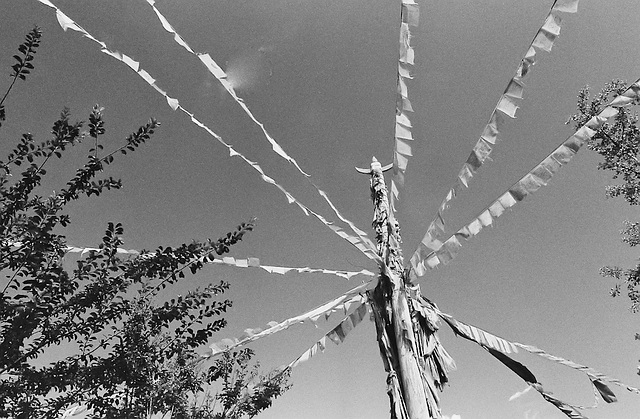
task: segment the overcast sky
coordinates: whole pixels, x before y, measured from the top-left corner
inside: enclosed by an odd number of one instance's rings
[[[15,50],[35,23],[45,31],[32,76],[17,85],[6,103],[7,117],[0,140],[6,152],[26,130],[43,140],[62,107],[70,107],[75,118],[85,120],[95,102],[106,108],[105,148],[120,145],[124,137],[153,115],[163,124],[148,144],[110,167],[110,174],[122,178],[126,188],[71,207],[70,245],[95,246],[109,220],[124,223],[127,248],[144,249],[220,236],[251,217],[258,217],[258,227],[231,251],[234,257],[256,257],[268,265],[375,271],[377,266],[315,219],[307,217],[274,188],[194,124],[126,66],[98,50],[97,45],[74,31],[62,32],[53,10],[33,0],[6,0],[0,18],[0,65],[8,75]],[[371,210],[367,179],[352,167],[366,167],[374,154],[384,165],[392,160],[400,1],[360,0],[160,0],[156,6],[196,52],[207,52],[229,73],[239,93],[271,134],[354,223],[370,232]],[[532,344],[640,387],[635,371],[640,349],[633,337],[639,323],[624,300],[607,297],[613,282],[599,277],[597,269],[606,264],[634,265],[637,255],[618,240],[623,220],[637,218],[637,211],[603,196],[608,177],[595,169],[598,158],[585,149],[546,186],[499,219],[497,225],[465,243],[457,259],[420,279],[422,290],[442,311],[510,340]],[[420,27],[413,29],[416,60],[415,79],[409,84],[415,140],[399,214],[406,257],[411,256],[550,8],[553,0],[422,1]],[[638,6],[636,0],[581,0],[578,14],[563,14],[562,32],[551,53],[539,53],[515,121],[509,120],[491,159],[450,210],[450,231],[455,232],[573,133],[564,123],[574,110],[577,91],[586,83],[597,89],[615,76],[631,82],[640,77]],[[57,0],[53,3],[99,40],[139,61],[163,89],[304,203],[332,220],[336,218],[294,167],[274,154],[261,132],[198,60],[172,41],[145,0]],[[366,319],[340,346],[329,345],[327,351],[294,369],[291,389],[261,416],[266,419],[383,419],[389,417],[384,374],[372,323]],[[343,293],[363,280],[308,274],[271,275],[261,270],[211,266],[188,286],[226,279],[231,283],[229,325],[217,338],[240,335],[244,329],[297,315]],[[474,343],[457,338],[443,325],[440,338],[459,366],[442,396],[443,413],[469,419],[550,419],[566,417],[532,391],[511,402],[507,399],[526,385]],[[326,323],[299,325],[252,345],[265,369],[292,361],[337,323],[339,316]],[[558,399],[589,406],[594,400],[586,376],[527,354],[517,356]],[[613,386],[621,403],[585,412],[589,418],[635,418],[640,408],[640,397]],[[58,190],[82,161],[87,145],[49,170],[57,173],[46,186]]]

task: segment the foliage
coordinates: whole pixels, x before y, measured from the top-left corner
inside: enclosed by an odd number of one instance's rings
[[[623,183],[606,187],[606,193],[608,197],[622,197],[631,205],[640,205],[640,163],[637,157],[640,145],[640,130],[638,126],[638,117],[627,108],[621,107],[613,124],[606,124],[597,133],[589,143],[589,148],[602,156],[605,160],[598,164],[598,169],[613,172],[612,179],[621,179]],[[626,82],[619,80],[615,80],[606,84],[599,94],[589,101],[589,90],[588,86],[582,89],[578,96],[578,113],[571,118],[579,126],[598,113],[614,96],[626,91]]]
[[[24,42],[18,48],[21,55],[14,55],[13,58],[18,62],[11,67],[13,71],[10,75],[13,79],[10,86],[3,97],[0,101],[0,126],[2,126],[2,121],[6,120],[6,113],[4,105],[4,102],[18,78],[25,80],[27,74],[30,74],[30,70],[34,69],[32,62],[33,61],[36,50],[40,43],[40,39],[42,35],[42,31],[36,26],[26,35]]]
[[[619,108],[619,112],[612,123],[607,123],[598,131],[589,144],[589,148],[602,156],[604,160],[598,164],[598,169],[612,172],[612,179],[619,179],[621,183],[607,186],[606,195],[611,198],[620,197],[633,206],[640,205],[640,162],[637,157],[640,150],[640,128],[638,124],[638,115],[627,108]],[[595,115],[615,96],[626,90],[626,83],[620,80],[613,80],[605,85],[601,92],[591,99],[588,86],[580,91],[578,97],[577,113],[570,118],[579,126]],[[611,291],[611,295],[615,297],[622,293],[622,284],[626,285],[626,293],[631,302],[631,311],[636,312],[640,311],[640,262],[635,267],[626,269],[616,266],[606,266],[601,269],[601,274],[606,277],[612,277],[618,281]],[[640,222],[625,221],[625,228],[621,231],[622,241],[632,247],[640,245]],[[640,340],[640,334],[635,336]]]
[[[105,133],[103,109],[96,104],[89,117],[88,132],[82,133],[83,122],[70,122],[70,112],[66,108],[52,126],[52,138],[38,143],[31,134],[23,134],[17,145],[0,164],[0,306],[0,417],[23,418],[57,418],[63,410],[74,404],[82,404],[92,409],[92,416],[103,418],[143,418],[153,412],[173,412],[173,418],[235,418],[245,415],[253,416],[270,405],[271,400],[287,389],[285,372],[261,377],[249,365],[251,351],[228,355],[206,370],[196,351],[226,324],[222,315],[232,303],[219,297],[230,287],[225,281],[192,290],[162,303],[158,302],[162,291],[185,281],[187,274],[196,274],[217,255],[227,253],[254,225],[253,219],[217,240],[196,241],[175,247],[159,247],[153,252],[122,254],[124,228],[120,223],[109,223],[98,247],[73,262],[63,232],[72,220],[65,210],[70,202],[100,195],[107,190],[121,188],[121,180],[110,177],[97,178],[115,159],[136,150],[151,137],[160,123],[152,119],[128,136],[120,147],[105,154],[98,138]],[[47,196],[40,194],[47,163],[54,158],[62,158],[68,148],[80,145],[87,135],[93,142],[87,160],[62,189]],[[33,67],[32,58],[42,33],[36,27],[19,48],[23,55],[13,67],[13,81],[2,101],[6,99],[17,78],[23,79]],[[223,390],[211,397],[207,392],[219,380]],[[255,379],[264,380],[251,391],[244,390]],[[222,406],[223,416],[213,413],[218,401]]]
[[[290,388],[287,382],[289,374],[289,369],[271,371],[267,376],[259,373],[259,364],[250,365],[250,361],[253,355],[253,351],[249,349],[244,349],[233,353],[224,352],[207,371],[207,379],[211,381],[220,382],[221,388],[216,395],[204,395],[202,406],[194,410],[193,419],[238,419],[245,416],[252,418],[262,411],[271,406],[273,400]],[[214,407],[219,406],[218,412]]]

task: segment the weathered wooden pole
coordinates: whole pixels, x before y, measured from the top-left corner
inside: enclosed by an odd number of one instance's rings
[[[381,268],[378,284],[370,295],[377,332],[377,339],[387,375],[387,392],[391,404],[391,419],[428,419],[441,417],[437,391],[447,382],[447,371],[454,363],[439,342],[435,334],[437,318],[431,309],[433,305],[421,296],[419,288],[411,284],[403,268],[403,260],[400,247],[401,240],[399,226],[390,210],[388,194],[383,174],[389,167],[383,168],[374,156],[369,170],[358,169],[359,172],[370,174],[371,184],[371,194],[374,206],[373,227],[376,233],[377,250],[384,263]]]

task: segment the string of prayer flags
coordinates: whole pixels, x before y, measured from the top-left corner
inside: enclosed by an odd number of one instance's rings
[[[347,334],[361,322],[367,313],[366,298],[362,298],[361,303],[355,311],[345,318],[333,329],[326,336],[337,345],[343,342],[346,338]]]
[[[83,247],[71,246],[67,246],[63,249],[65,253],[81,253],[81,257],[88,253],[92,251],[99,252],[101,249],[93,247]],[[117,254],[124,254],[139,255],[140,253],[138,250],[132,249],[117,248]],[[19,241],[10,241],[3,244],[15,248],[19,248],[23,246],[23,243]]]
[[[443,242],[434,241],[428,230],[418,249],[411,258],[411,268],[417,277],[424,275],[427,269],[431,269],[442,263],[446,264],[455,257],[462,246],[462,240],[467,240],[476,235],[485,227],[493,225],[495,219],[519,202],[543,186],[547,184],[549,180],[561,166],[567,164],[586,140],[595,134],[595,130],[586,127],[577,132],[549,155],[530,172],[524,176],[496,200],[487,207],[467,225]]]
[[[260,264],[260,260],[256,258],[238,259],[231,257],[224,257],[220,259],[214,259],[211,263],[245,268],[252,267],[260,268],[269,273],[284,275],[290,272],[307,273],[320,273],[338,276],[348,280],[357,275],[376,276],[373,272],[367,270],[355,271],[345,271],[316,268],[302,267],[286,267],[263,265]]]
[[[575,406],[570,405],[552,396],[551,397],[551,393],[544,391],[541,385],[536,385],[531,386],[538,391],[542,396],[545,400],[552,404],[556,407],[568,417],[572,419],[589,419],[580,413]]]
[[[609,403],[615,402],[615,396],[604,384],[605,381],[619,386],[632,393],[640,394],[640,389],[628,385],[623,383],[618,379],[606,375],[587,366],[579,364],[574,362],[548,353],[541,349],[531,345],[527,345],[516,342],[513,342],[513,345],[533,354],[576,370],[586,373],[591,381],[605,401]]]
[[[367,233],[359,228],[352,222],[344,217],[335,206],[326,193],[314,184],[311,182],[318,192],[325,200],[334,212],[339,219],[349,225],[353,232],[365,243],[372,249],[375,249],[376,247],[367,236]]]
[[[460,336],[466,339],[477,343],[483,347],[501,352],[505,354],[516,353],[518,352],[517,346],[511,342],[507,340],[494,335],[474,326],[459,321],[447,314],[438,311],[438,315],[449,325],[456,335]]]
[[[98,252],[103,249],[88,247],[84,247],[68,246],[64,249],[66,253],[81,253],[81,256],[84,256],[85,254],[93,251]],[[129,249],[117,248],[117,254],[123,254],[138,255],[141,253],[137,250],[133,249]]]
[[[577,13],[578,0],[555,1],[545,19],[544,23],[538,30],[521,61],[515,75],[511,78],[492,112],[490,117],[472,151],[460,170],[454,184],[449,190],[439,207],[436,215],[428,227],[424,243],[430,250],[436,250],[444,233],[444,214],[451,202],[463,188],[468,188],[471,180],[480,168],[490,159],[490,155],[504,125],[504,116],[511,118],[516,118],[516,112],[519,108],[518,101],[523,99],[524,87],[524,80],[529,74],[531,68],[535,63],[536,49],[550,52],[553,45],[560,32],[562,19],[557,12]]]
[[[527,383],[533,384],[538,382],[534,375],[527,367],[511,358],[503,353],[494,349],[488,347],[484,347],[488,352],[497,359],[510,369],[520,377]]]
[[[362,303],[366,302],[366,297],[363,295],[371,285],[372,279],[355,287],[338,297],[302,314],[285,320],[280,322],[269,322],[267,328],[246,329],[244,334],[238,338],[228,339],[224,339],[219,342],[210,345],[208,352],[202,355],[203,358],[209,358],[218,354],[246,344],[289,328],[290,326],[308,321],[316,322],[323,315],[326,319],[331,314],[336,311],[342,310],[346,313],[353,304]]]
[[[177,32],[167,19],[155,6],[155,0],[147,0],[147,2],[152,8],[165,30],[173,35],[175,41],[190,53],[196,56],[205,66],[210,72],[224,87],[238,105],[239,105],[255,124],[259,126],[263,134],[271,145],[274,152],[295,166],[298,171],[308,178],[309,175],[301,169],[296,160],[287,154],[284,150],[268,132],[262,123],[256,119],[256,118],[247,106],[242,98],[237,95],[233,86],[227,78],[227,75],[208,54],[204,54],[196,53]]]
[[[327,194],[316,185],[310,181],[310,175],[303,171],[295,160],[287,154],[284,150],[277,142],[267,131],[264,125],[255,117],[242,98],[236,92],[226,73],[213,59],[208,53],[195,53],[187,43],[169,22],[167,18],[155,7],[155,0],[147,0],[166,31],[174,35],[174,40],[186,50],[190,53],[196,56],[199,60],[207,69],[222,85],[234,100],[244,111],[249,117],[261,130],[264,136],[271,145],[274,152],[295,166],[298,171],[303,174],[320,195],[331,208],[339,219],[348,224],[349,226],[359,239],[372,249],[376,248],[367,237],[366,233],[357,227],[350,221],[343,216],[329,198]]]
[[[613,392],[599,379],[588,373],[589,378],[592,383],[594,388],[604,401],[608,403],[612,403],[617,402],[617,398]]]
[[[552,397],[550,393],[544,391],[534,374],[524,365],[508,356],[507,353],[513,352],[517,352],[516,345],[504,339],[500,338],[474,326],[463,323],[444,313],[438,312],[439,316],[451,327],[455,334],[465,338],[478,344],[513,372],[521,378],[530,386],[536,389],[547,401],[551,403],[564,413],[573,418],[583,418],[576,408]]]
[[[611,102],[609,106],[614,107],[622,107],[631,105],[638,104],[640,96],[640,81],[636,81],[635,83],[631,85],[628,89],[617,97]]]
[[[584,418],[578,409],[590,409],[598,406],[598,395],[607,403],[617,402],[617,398],[605,382],[610,382],[621,386],[630,391],[640,394],[640,390],[622,383],[617,379],[609,377],[591,368],[547,353],[536,347],[506,340],[496,336],[472,325],[460,321],[434,307],[430,307],[451,327],[455,334],[478,344],[524,380],[530,386],[540,393],[546,401],[551,403],[568,416],[572,418]],[[529,352],[579,371],[586,373],[596,396],[594,405],[589,407],[568,404],[552,396],[549,392],[545,391],[532,372],[524,365],[511,358],[507,354],[519,352],[517,347]],[[525,392],[520,392],[510,398],[512,400]]]
[[[85,405],[76,404],[76,405],[70,407],[63,411],[61,416],[57,419],[64,419],[72,417],[77,416],[87,411],[87,406]]]
[[[191,48],[181,36],[176,32],[172,26],[168,21],[158,10],[155,6],[155,0],[147,0],[147,1],[153,9],[161,23],[164,29],[168,32],[173,33],[175,41],[189,52],[193,54],[195,52]]]
[[[362,302],[351,314],[347,316],[334,328],[288,365],[289,369],[295,367],[301,363],[309,360],[319,352],[324,352],[328,340],[331,340],[334,344],[338,345],[343,342],[350,331],[354,329],[364,318],[367,312],[367,307],[365,302]]]
[[[579,0],[556,0],[552,6],[552,10],[563,12],[572,13],[577,13]]]
[[[167,92],[162,89],[155,83],[155,79],[146,71],[139,67],[139,63],[128,56],[117,51],[111,51],[105,43],[95,38],[87,31],[61,11],[61,10],[49,0],[36,0],[41,3],[55,10],[57,20],[64,31],[70,29],[79,32],[85,37],[96,43],[100,46],[102,52],[124,63],[134,71],[165,98],[168,104],[174,111],[178,109],[179,105],[178,100],[167,95]]]
[[[245,268],[253,267],[260,268],[269,273],[274,274],[279,274],[284,275],[290,272],[307,273],[318,273],[337,276],[348,280],[357,275],[374,276],[377,274],[365,269],[358,271],[330,270],[330,269],[304,267],[286,267],[265,265],[261,265],[258,258],[237,259],[232,257],[225,257],[211,261],[205,260],[206,263],[220,264],[230,266]],[[94,251],[99,252],[100,248],[68,246],[64,249],[66,253],[81,253],[81,257],[88,253]],[[128,249],[118,248],[116,253],[121,254],[140,255],[140,251],[133,249]],[[15,242],[10,245],[14,247],[20,247],[23,243]]]
[[[412,79],[410,68],[414,65],[414,50],[411,44],[411,37],[410,26],[418,26],[419,16],[419,6],[412,0],[402,0],[401,11],[401,21],[399,45],[400,49],[397,76],[397,92],[395,126],[394,143],[393,174],[391,182],[391,210],[395,212],[396,203],[399,198],[400,188],[404,187],[404,178],[409,158],[412,154],[412,148],[409,142],[413,140],[411,129],[412,125],[407,112],[413,112],[412,106],[408,96],[407,80]]]
[[[367,233],[360,229],[352,222],[342,215],[337,208],[329,198],[325,191],[322,190],[308,178],[306,178],[330,207],[338,218],[339,219],[347,224],[355,234],[358,240],[354,241],[350,236],[337,226],[333,225],[329,226],[335,232],[358,248],[363,252],[367,253],[369,258],[376,261],[379,265],[381,262],[376,251],[376,245],[367,237]]]
[[[290,204],[294,203],[308,216],[312,215],[339,236],[361,251],[365,256],[379,264],[382,262],[370,240],[359,234],[355,237],[347,233],[317,213],[311,210],[299,201],[272,178],[268,176],[258,164],[250,160],[227,143],[216,133],[196,118],[194,114],[182,107],[177,99],[170,97],[167,92],[158,86],[155,79],[146,71],[140,67],[138,62],[124,54],[109,50],[105,43],[95,38],[88,32],[67,16],[49,0],[36,0],[55,9],[61,26],[65,30],[69,28],[79,32],[89,39],[97,43],[101,48],[102,52],[124,63],[132,69],[144,80],[159,93],[164,96],[168,104],[174,111],[179,110],[189,116],[192,122],[204,130],[221,144],[228,149],[231,157],[237,156],[259,173],[262,180],[278,188],[285,196]]]
[[[535,378],[525,366],[504,355],[504,351],[499,347],[495,345],[486,345],[489,340],[486,336],[494,336],[473,326],[462,323],[443,313],[438,313],[452,328],[455,333],[475,342],[483,347],[523,379],[530,385],[543,395],[543,397],[564,412],[575,412],[580,415],[575,409],[589,409],[598,406],[598,398],[596,397],[594,406],[577,406],[567,404],[550,396],[550,394],[544,391],[537,381],[531,380],[526,377]],[[501,339],[514,348],[519,347],[527,351],[572,368],[587,373],[595,394],[600,396],[606,403],[613,403],[617,401],[616,396],[603,381],[608,381],[620,385],[630,391],[638,392],[638,389],[622,384],[619,380],[604,375],[590,368],[547,353],[540,349],[530,345],[526,345],[516,342],[511,342]],[[460,334],[459,330],[473,330],[473,332]],[[464,325],[461,329],[460,325]]]
[[[533,374],[527,367],[504,354],[489,348],[485,348],[487,351],[504,365],[521,378],[532,388],[539,392],[546,401],[552,404],[567,416],[573,419],[588,419],[578,411],[580,406],[571,405],[556,398],[551,395],[552,393],[545,391],[541,384],[537,380]]]
[[[208,358],[254,341],[261,338],[289,328],[291,325],[301,323],[308,320],[315,322],[321,317],[328,318],[333,312],[340,311],[347,312],[353,304],[362,303],[365,299],[361,295],[356,295],[338,303],[332,300],[330,308],[325,307],[328,303],[316,309],[299,316],[288,319],[279,323],[273,321],[268,323],[266,328],[245,329],[244,333],[239,338],[228,338],[212,344],[209,346],[210,352],[202,355],[203,358]],[[324,312],[320,309],[324,307]]]
[[[326,350],[328,336],[326,334],[312,346],[307,350],[288,365],[288,367],[292,368],[297,366],[301,363],[307,361],[313,357],[319,352],[324,352],[325,348]]]
[[[543,186],[547,185],[550,180],[561,167],[567,164],[586,142],[591,139],[607,120],[618,114],[618,107],[640,102],[640,78],[613,100],[596,115],[588,121],[530,171],[481,212],[473,221],[463,227],[443,242],[435,239],[432,233],[434,229],[430,227],[419,246],[410,259],[410,272],[412,279],[423,276],[428,269],[432,269],[441,264],[446,264],[456,256],[459,249],[462,245],[462,240],[467,240],[476,235],[485,227],[493,225],[494,219],[502,215],[509,209]],[[443,223],[439,212],[434,225],[441,230]],[[619,105],[613,107],[614,102]]]

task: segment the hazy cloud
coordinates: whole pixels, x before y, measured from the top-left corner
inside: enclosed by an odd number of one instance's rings
[[[245,91],[268,83],[268,79],[271,75],[272,69],[267,55],[273,50],[273,46],[263,46],[254,50],[245,51],[235,56],[228,61],[226,70],[229,80],[235,89]]]

